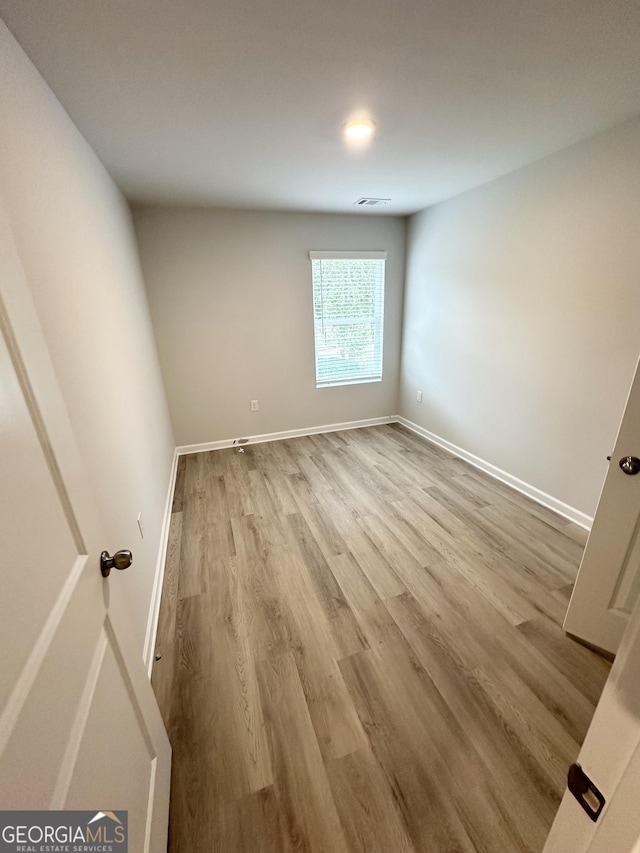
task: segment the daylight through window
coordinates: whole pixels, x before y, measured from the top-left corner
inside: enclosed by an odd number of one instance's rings
[[[386,252],[345,252],[311,251],[315,337],[316,387],[380,381],[382,377],[384,292]]]

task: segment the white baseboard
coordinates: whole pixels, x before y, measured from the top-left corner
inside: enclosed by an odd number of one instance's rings
[[[459,447],[401,416],[397,416],[394,420],[421,437],[463,459],[472,465],[542,505],[588,530],[591,529],[593,518],[512,475],[492,464]]]
[[[246,436],[248,444],[261,443],[328,432],[340,431],[392,423],[398,419],[394,416],[382,417],[311,427],[252,436]],[[176,447],[177,456],[227,448],[234,446],[238,439],[228,439],[224,440]]]
[[[143,659],[150,679],[152,672],[163,585],[171,517],[172,504],[176,478],[178,457],[178,453],[175,449],[172,463],[161,531],[159,549],[155,572],[154,582],[148,616],[143,654]]]

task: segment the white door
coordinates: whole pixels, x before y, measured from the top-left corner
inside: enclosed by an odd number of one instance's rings
[[[6,215],[0,210],[0,809],[70,809],[104,811],[128,810],[129,851],[166,851],[170,760],[170,748],[139,651],[131,636],[125,601],[120,600],[118,570],[105,580],[99,571],[99,552],[128,547],[128,542],[105,542],[100,527]]]
[[[625,473],[620,463],[630,457],[640,459],[640,364],[633,382],[612,455],[610,465],[564,623],[565,631],[609,652],[616,653],[634,607],[640,590],[640,474]],[[635,470],[636,462],[623,465],[628,470]]]
[[[640,603],[636,608],[621,645],[577,761],[605,798],[606,803],[597,821],[593,822],[570,792],[566,790],[543,853],[633,853],[640,849],[640,681]]]

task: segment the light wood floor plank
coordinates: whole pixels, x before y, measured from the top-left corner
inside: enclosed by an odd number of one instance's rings
[[[273,556],[278,568],[279,594],[283,603],[283,616],[290,648],[295,660],[320,749],[325,759],[339,757],[362,747],[365,743],[363,731],[339,670],[337,661],[341,651],[334,644],[330,626],[320,602],[314,594],[313,586],[303,562],[297,553],[284,550]]]
[[[382,642],[397,630],[388,610],[372,585],[367,576],[351,553],[347,553],[331,558],[329,562],[331,570],[342,590],[345,598],[357,621],[366,640],[368,647]]]
[[[551,659],[524,639],[518,628],[513,626],[467,583],[459,583],[446,564],[434,564],[426,572],[436,581],[439,592],[432,585],[431,594],[444,613],[439,624],[442,630],[447,632],[448,642],[461,655],[466,655],[480,664],[487,659],[502,659],[512,668],[551,712],[558,718],[571,736],[580,744],[584,738],[593,713],[594,706],[560,671],[561,661],[557,657]],[[429,607],[429,599],[422,594],[419,598],[422,608]],[[567,653],[569,645],[575,645],[564,636]],[[596,667],[592,677],[598,678]]]
[[[329,515],[323,512],[320,503],[313,493],[309,484],[304,477],[300,475],[296,477],[290,476],[289,483],[295,499],[297,511],[303,516],[321,552],[327,557],[343,552],[347,549],[338,529]]]
[[[523,517],[523,513],[513,509],[500,509],[493,506],[489,506],[482,509],[482,513],[497,524],[501,523],[509,528],[536,553],[551,566],[562,572],[565,578],[571,577],[575,569],[579,564],[583,547],[545,522],[533,516]]]
[[[349,536],[345,537],[345,541],[358,564],[380,596],[383,599],[401,594],[406,588],[399,576],[387,559],[365,532],[357,525]]]
[[[180,605],[181,637],[180,667],[176,679],[176,691],[180,704],[173,709],[174,748],[177,761],[189,763],[193,769],[192,793],[216,803],[227,803],[268,786],[273,780],[264,729],[263,712],[255,675],[255,661],[250,645],[246,623],[248,616],[246,609],[240,606],[234,565],[219,560],[212,568],[215,575],[207,592],[183,600]]]
[[[413,853],[417,850],[410,839],[399,804],[394,798],[389,796],[389,782],[370,749],[366,748],[329,762],[328,771],[332,791],[347,841],[350,853]]]
[[[534,646],[548,657],[570,682],[593,704],[597,703],[610,669],[610,664],[602,657],[588,648],[577,643],[566,644],[566,638],[560,630],[547,619],[541,617],[518,626],[519,632]]]
[[[496,522],[480,511],[488,506],[484,501],[479,507],[468,501],[466,495],[460,492],[459,480],[426,489],[440,505],[450,511],[468,530],[474,537],[512,560],[550,591],[565,584],[573,578],[579,561],[573,560],[563,564],[561,568],[557,568],[538,555],[535,547],[530,538],[514,535],[513,526],[502,517]]]
[[[420,490],[414,490],[409,498],[394,505],[392,509],[416,529],[437,550],[439,559],[443,558],[483,596],[514,625],[535,617],[539,611],[511,584],[503,579],[495,569],[479,554],[474,555],[456,535],[457,525],[454,517],[448,517],[442,522],[444,513],[431,496]],[[516,576],[513,583],[520,579]]]
[[[286,654],[269,661],[259,663],[258,674],[275,778],[274,783],[276,795],[282,806],[286,835],[294,849],[311,853],[347,853],[348,848],[332,795],[326,771],[317,742],[293,654]]]
[[[513,489],[501,482],[485,475],[473,467],[465,463],[459,477],[452,478],[468,484],[473,489],[482,488],[490,497],[489,504],[499,506],[504,502],[521,510],[526,514],[539,518],[565,535],[583,547],[586,543],[588,532],[583,528],[558,515],[548,508],[537,503],[523,494]]]
[[[184,499],[186,460],[186,456],[182,456],[178,458],[176,473],[176,481],[174,487],[174,491],[172,505],[172,513],[181,512],[183,508]]]
[[[171,731],[172,721],[172,711],[178,647],[176,629],[183,512],[172,512],[168,539],[163,588],[156,640],[156,655],[160,656],[152,672],[152,685],[157,697],[167,731]]]
[[[562,725],[508,666],[501,662],[493,661],[485,664],[474,672],[475,678],[487,695],[500,716],[543,769],[556,789],[560,798],[566,782],[566,769],[576,760],[580,746],[566,731]]]
[[[446,720],[434,706],[437,700],[435,687],[403,639],[400,637],[341,661],[340,666],[376,757],[389,781],[394,798],[401,806],[404,820],[413,843],[420,850],[447,850],[474,851],[473,846],[454,801],[453,791],[468,779],[468,763],[475,763],[466,749],[452,749],[460,731],[449,729]]]
[[[387,603],[391,613],[449,709],[452,721],[462,730],[455,735],[470,744],[460,751],[468,758],[477,752],[481,763],[474,774],[470,760],[469,774],[473,780],[483,779],[482,790],[477,796],[477,802],[485,795],[499,802],[509,801],[523,837],[537,842],[543,839],[560,799],[558,788],[548,778],[537,759],[528,752],[516,733],[495,710],[476,682],[475,671],[469,673],[464,662],[459,660],[437,628],[424,617],[418,604],[412,596],[405,595]],[[475,843],[487,847],[493,829],[482,822],[481,815],[492,812],[487,802],[475,817],[476,826],[472,834]],[[462,796],[459,809],[473,824],[473,813],[467,813],[467,806]],[[518,832],[513,831],[512,844],[515,850],[522,841]]]
[[[158,654],[152,679],[173,747],[169,850],[179,853],[540,853],[563,791],[568,764],[575,759],[609,670],[609,663],[565,636],[560,628],[585,540],[584,531],[396,424],[188,455],[179,459],[157,640]]]
[[[566,584],[566,576],[549,570],[548,564],[535,555],[522,548],[499,528],[487,521],[481,512],[461,509],[456,500],[448,496],[444,488],[426,490],[435,500],[440,511],[449,517],[447,528],[461,546],[461,553],[466,553],[472,560],[480,556],[482,564],[488,567],[536,609],[561,626],[567,608],[551,593],[554,588]],[[574,575],[577,566],[572,569]]]
[[[231,519],[253,514],[255,510],[252,499],[248,474],[252,464],[251,459],[247,454],[234,453],[228,455],[225,460],[225,471],[223,475],[224,479],[228,512]]]
[[[286,853],[295,853],[296,848],[291,842],[282,810],[273,786],[270,786],[219,808],[200,830],[196,842],[196,850],[206,853],[271,853],[276,850]]]
[[[326,616],[339,659],[367,648],[368,644],[359,627],[358,622],[327,562],[310,528],[303,517],[295,513],[288,518],[290,529],[298,552],[308,573],[317,598]]]

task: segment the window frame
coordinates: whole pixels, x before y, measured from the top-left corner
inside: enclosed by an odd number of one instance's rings
[[[383,250],[313,250],[308,252],[312,268],[312,302],[314,337],[314,364],[316,385],[317,389],[360,384],[368,384],[382,381],[384,364],[384,306],[385,296],[387,251]],[[374,260],[383,262],[380,299],[375,299],[374,334],[379,335],[379,346],[374,344],[374,351],[379,354],[379,372],[371,376],[344,376],[329,380],[319,378],[318,349],[319,342],[317,332],[316,309],[316,278],[314,274],[314,261],[322,262],[324,260]],[[371,322],[362,320],[363,324]]]

